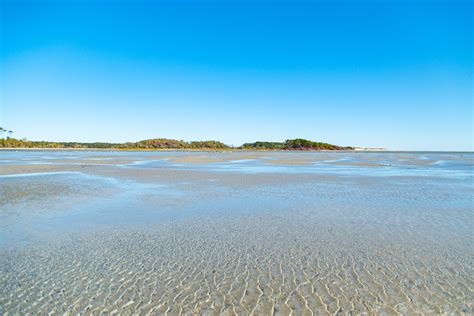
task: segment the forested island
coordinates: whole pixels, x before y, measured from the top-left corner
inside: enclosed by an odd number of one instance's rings
[[[96,142],[87,143],[79,142],[62,142],[40,141],[32,141],[25,139],[17,139],[9,136],[0,138],[0,148],[36,148],[59,149],[120,149],[124,150],[143,149],[168,149],[191,150],[234,150],[238,149],[245,150],[353,150],[355,147],[347,147],[339,146],[322,142],[316,142],[304,139],[289,139],[284,142],[269,142],[259,141],[251,143],[246,143],[238,147],[230,146],[219,141],[212,140],[202,141],[187,141],[163,138],[142,140],[137,142],[116,143]],[[0,132],[2,135],[7,133],[10,135],[13,133],[0,127]]]
[[[246,143],[239,147],[242,149],[255,150],[263,149],[264,150],[353,150],[355,147],[344,147],[322,142],[316,142],[304,139],[289,139],[284,142],[265,142],[259,141],[251,143]]]
[[[290,139],[283,142],[267,142],[259,141],[252,143],[246,143],[241,146],[237,147],[227,145],[219,141],[210,140],[206,141],[193,141],[189,142],[181,140],[169,139],[164,138],[143,140],[136,142],[116,143],[94,142],[90,143],[74,142],[31,141],[24,139],[19,139],[9,137],[0,139],[0,148],[38,148],[61,149],[156,149],[170,149],[193,150],[233,150],[237,149],[248,150],[353,150],[353,147],[344,147],[321,142],[316,142],[303,139]]]

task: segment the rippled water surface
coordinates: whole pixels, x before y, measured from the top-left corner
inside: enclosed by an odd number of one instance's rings
[[[79,314],[266,314],[299,315],[346,313],[407,314],[470,314],[474,313],[473,236],[473,177],[474,153],[388,152],[219,152],[123,151],[0,151],[0,314]]]

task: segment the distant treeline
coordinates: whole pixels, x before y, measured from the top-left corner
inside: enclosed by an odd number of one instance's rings
[[[166,139],[164,138],[144,140],[136,142],[118,143],[110,143],[96,142],[92,143],[70,142],[31,141],[24,139],[19,139],[8,137],[6,138],[0,138],[0,148],[49,148],[66,149],[70,148],[81,149],[170,149],[224,150],[233,149],[256,150],[350,150],[354,148],[350,147],[343,147],[321,142],[315,142],[303,139],[293,139],[282,142],[262,142],[246,143],[239,147],[235,147],[229,146],[221,142],[212,140],[206,141],[195,141],[187,142],[182,140]]]
[[[344,147],[326,143],[322,142],[316,142],[304,139],[291,139],[284,142],[264,142],[260,141],[252,143],[246,143],[241,146],[242,149],[251,149],[278,150],[352,150],[354,147]]]
[[[168,139],[162,138],[154,139],[144,140],[137,142],[130,142],[118,145],[118,148],[127,148],[150,149],[227,149],[231,148],[231,147],[221,142],[212,140],[206,141],[194,141],[188,142],[181,140]]]
[[[72,142],[60,142],[38,141],[31,141],[24,139],[20,140],[14,138],[9,137],[0,139],[0,147],[9,148],[58,148],[97,149],[177,149],[229,149],[230,147],[218,141],[196,141],[188,142],[180,140],[168,139],[163,139],[165,138],[144,140],[138,142],[116,143],[112,143],[96,142],[92,143]]]

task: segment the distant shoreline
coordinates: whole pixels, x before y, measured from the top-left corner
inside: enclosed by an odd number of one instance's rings
[[[245,143],[237,147],[232,146],[216,140],[190,141],[162,138],[147,139],[136,142],[113,143],[101,142],[91,142],[87,143],[81,142],[63,142],[41,141],[32,141],[25,139],[17,139],[9,137],[5,138],[0,138],[0,148],[49,149],[89,149],[112,150],[205,150],[209,151],[232,150],[287,150],[291,151],[296,150],[306,151],[321,150],[329,150],[333,151],[344,150],[354,150],[356,147],[348,146],[342,146],[299,138],[292,139],[288,139],[283,142],[278,142],[258,141],[250,143]]]
[[[169,151],[192,152],[222,152],[245,151],[274,152],[315,152],[357,152],[362,153],[366,152],[401,153],[458,153],[474,154],[474,151],[452,151],[430,150],[404,150],[378,149],[364,149],[342,150],[288,150],[254,149],[242,149],[238,148],[228,149],[175,149],[169,148],[163,149],[157,148],[153,149],[143,148],[122,149],[118,148],[39,148],[22,148],[14,147],[12,148],[0,147],[0,151],[105,151],[145,151],[159,151],[164,152]]]
[[[42,150],[51,151],[173,151],[194,152],[199,151],[212,152],[216,152],[223,151],[221,152],[244,151],[270,151],[299,152],[343,152],[364,151],[362,150],[328,150],[306,149],[300,149],[302,150],[294,149],[255,149],[233,148],[223,148],[225,149],[217,148],[216,149],[210,148],[198,148],[194,149],[188,148],[124,148],[60,148],[38,147],[0,147],[0,151],[4,150],[5,151],[19,150],[26,151]],[[383,150],[365,150],[368,151],[385,151]]]
[[[265,151],[274,152],[278,151],[287,152],[359,152],[370,151],[377,152],[375,151],[385,152],[388,150],[384,149],[368,149],[360,150],[362,149],[334,150],[327,150],[305,149],[300,150],[294,149],[293,150],[287,149],[254,149],[232,148],[221,149],[203,148],[190,149],[174,148],[59,148],[37,147],[0,147],[0,151],[12,151],[16,150],[27,151],[43,150],[46,151],[172,151],[195,152],[199,151],[208,152],[221,152],[244,151]]]

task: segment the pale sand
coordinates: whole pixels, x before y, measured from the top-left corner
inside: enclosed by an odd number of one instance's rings
[[[182,163],[208,163],[225,162],[229,162],[237,160],[256,159],[260,159],[267,156],[269,154],[266,152],[235,152],[209,153],[196,153],[180,156],[171,157],[173,162]]]
[[[275,157],[273,156],[272,155],[272,159],[267,159],[263,161],[268,164],[285,165],[302,165],[311,164],[327,160],[334,159],[333,157],[325,155],[312,156],[310,155],[298,157],[290,156],[284,156],[280,155]]]
[[[72,164],[93,165],[109,165],[124,164],[128,164],[132,163],[136,160],[132,158],[124,159],[123,158],[105,159],[101,160],[97,159],[89,159],[85,158],[87,159],[47,159],[46,161],[56,164]]]
[[[371,167],[380,166],[384,166],[384,164],[378,163],[365,162],[349,161],[334,161],[330,162],[327,162],[327,163],[335,165],[339,165],[358,166],[366,166]]]
[[[338,313],[413,314],[472,313],[472,271],[469,267],[468,258],[462,257],[454,250],[417,248],[417,241],[403,239],[403,246],[383,239],[374,242],[370,233],[349,228],[344,232],[337,230],[328,231],[321,222],[328,224],[323,218],[316,219],[303,213],[291,216],[261,216],[203,219],[158,226],[147,230],[129,231],[113,230],[63,241],[49,248],[41,247],[7,252],[3,251],[0,268],[0,302],[4,311],[23,314],[65,313],[172,314],[214,314],[305,315],[328,315]],[[451,266],[446,268],[435,252],[440,251],[451,260]],[[353,237],[349,240],[342,235],[349,233]]]
[[[53,164],[2,164],[0,168],[0,175],[22,174],[35,173],[48,172],[71,171],[80,171],[83,167],[78,165],[78,166],[69,165]]]

